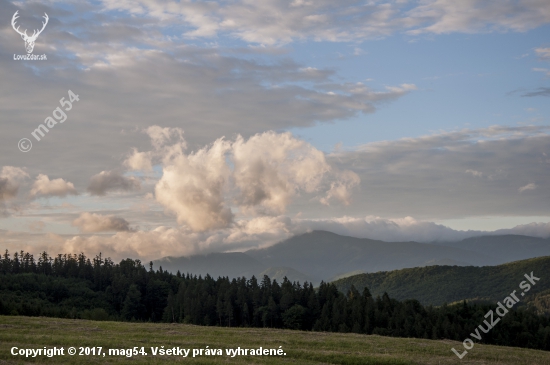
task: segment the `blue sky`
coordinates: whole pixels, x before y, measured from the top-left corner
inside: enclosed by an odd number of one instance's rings
[[[101,252],[111,255],[147,258],[261,247],[312,229],[325,229],[344,234],[388,240],[455,240],[481,234],[514,233],[550,237],[550,120],[550,4],[545,0],[477,0],[309,1],[305,0],[219,1],[39,1],[18,2],[0,0],[0,123],[0,244],[12,249]],[[19,61],[14,57],[26,53],[22,39],[11,26],[12,16],[19,10],[18,24],[27,29],[40,28],[44,12],[51,19],[36,41],[34,55],[47,54],[48,61]],[[64,123],[55,125],[41,141],[34,140],[31,133],[48,117],[70,90],[80,95]],[[32,150],[22,153],[17,147],[23,137],[33,141]]]
[[[482,128],[497,124],[510,126],[548,123],[547,117],[550,113],[550,105],[546,97],[521,97],[527,92],[549,84],[548,76],[532,69],[544,67],[544,62],[537,57],[534,50],[550,42],[550,28],[546,26],[526,33],[457,34],[414,38],[399,35],[358,44],[336,44],[324,42],[292,47],[297,59],[306,64],[321,68],[332,68],[338,71],[338,75],[351,82],[369,80],[368,84],[376,88],[403,83],[416,84],[419,90],[391,105],[382,107],[374,114],[358,116],[349,121],[304,129],[295,130],[324,151],[337,143],[352,147],[368,142],[420,136],[444,130],[448,131],[463,128]],[[352,55],[356,48],[365,52],[357,56]]]

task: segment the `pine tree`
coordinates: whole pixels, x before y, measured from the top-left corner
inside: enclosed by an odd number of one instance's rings
[[[141,294],[136,285],[132,284],[129,289],[124,302],[121,314],[124,319],[131,320],[139,320],[144,310],[144,306],[141,302]]]

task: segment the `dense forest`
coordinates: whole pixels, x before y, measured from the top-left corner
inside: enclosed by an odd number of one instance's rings
[[[353,287],[343,294],[332,284],[323,283],[316,290],[311,283],[292,283],[285,279],[280,283],[265,276],[259,282],[255,277],[234,279],[205,277],[179,273],[175,275],[160,269],[154,270],[151,262],[147,268],[138,260],[126,259],[117,264],[99,255],[91,259],[82,254],[77,255],[65,254],[51,258],[45,251],[36,260],[29,252],[14,253],[13,259],[7,250],[0,261],[0,315],[45,316],[99,320],[178,322],[210,326],[264,327],[304,330],[360,333],[400,337],[464,340],[481,325],[485,329],[484,321],[486,312],[496,309],[495,305],[461,303],[436,307],[422,305],[416,300],[397,301],[386,294],[373,297],[367,287],[360,292]],[[550,319],[529,309],[510,310],[491,330],[481,332],[481,343],[525,347],[550,350]]]

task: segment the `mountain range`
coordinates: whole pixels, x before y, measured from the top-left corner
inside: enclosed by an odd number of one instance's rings
[[[286,276],[291,281],[319,283],[362,273],[371,273],[409,268],[431,266],[491,266],[524,259],[550,255],[550,239],[545,239],[517,235],[483,236],[471,238],[456,242],[434,242],[430,243],[408,242],[390,242],[345,236],[325,231],[314,231],[295,236],[267,248],[250,250],[242,253],[216,253],[183,257],[167,257],[154,261],[155,266],[162,266],[163,270],[201,275],[240,277],[260,276],[267,275],[280,281]]]

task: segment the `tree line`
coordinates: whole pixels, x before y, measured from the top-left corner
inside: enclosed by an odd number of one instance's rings
[[[172,274],[160,268],[154,271],[152,262],[146,267],[138,260],[126,259],[116,263],[100,254],[91,259],[82,254],[60,254],[52,258],[45,251],[35,259],[32,254],[22,251],[11,256],[7,249],[0,260],[0,315],[43,316],[100,320],[172,322],[211,326],[284,328],[311,331],[348,332],[398,337],[463,340],[483,322],[485,313],[497,306],[491,304],[465,303],[438,306],[424,306],[414,299],[400,301],[390,298],[387,293],[374,298],[366,287],[361,293],[352,286],[346,293],[339,292],[333,284],[322,282],[318,288],[307,282],[302,284],[285,279],[280,283],[265,276],[259,281],[256,277],[231,279],[224,277],[198,276],[187,273]],[[550,318],[527,308],[512,309],[492,330],[482,336],[480,343],[550,350]]]

